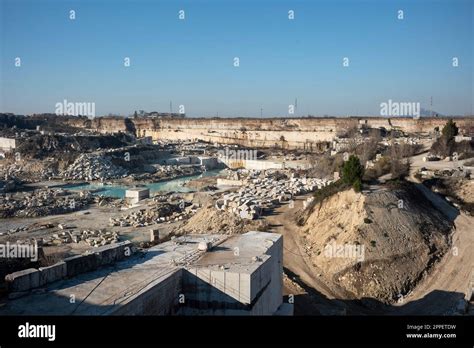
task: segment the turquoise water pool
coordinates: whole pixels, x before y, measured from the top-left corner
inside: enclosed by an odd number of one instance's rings
[[[150,193],[159,192],[189,192],[194,190],[182,185],[186,182],[190,180],[202,177],[206,177],[215,176],[219,174],[221,170],[211,170],[201,174],[179,178],[155,183],[146,184],[142,185],[150,189]],[[125,190],[134,186],[119,185],[85,184],[81,184],[79,185],[70,185],[64,186],[65,189],[74,191],[85,190],[99,190],[93,194],[95,194],[118,198],[125,198]]]

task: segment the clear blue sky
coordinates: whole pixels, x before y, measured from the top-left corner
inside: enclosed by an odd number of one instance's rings
[[[1,79],[0,111],[25,114],[55,111],[55,103],[65,100],[76,102],[96,102],[96,114],[116,113],[127,115],[138,109],[168,112],[171,99],[175,113],[179,104],[184,104],[187,116],[259,116],[262,108],[264,117],[288,115],[288,105],[298,98],[297,115],[379,115],[381,101],[420,102],[422,108],[429,109],[432,95],[434,109],[443,114],[473,114],[473,82],[474,0],[356,0],[294,1],[246,0],[181,0],[177,1],[125,0],[0,0]],[[123,57],[131,57],[131,67],[123,67]],[[178,19],[178,12],[182,8],[187,16],[184,21]],[[240,57],[240,68],[233,67],[233,57]],[[452,57],[459,57],[459,67],[452,68]],[[21,57],[22,67],[14,67],[15,57]],[[69,20],[70,9],[76,10],[76,20]],[[295,10],[295,20],[288,20],[289,9]],[[349,57],[349,68],[342,67],[343,57]],[[396,12],[404,10],[404,20],[398,20]]]

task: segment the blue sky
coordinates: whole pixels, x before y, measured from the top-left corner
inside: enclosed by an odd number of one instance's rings
[[[389,101],[420,102],[422,108],[429,109],[432,95],[434,109],[441,114],[473,115],[473,33],[474,1],[470,0],[312,0],[273,1],[267,0],[181,0],[177,1],[127,0],[0,0],[0,81],[0,111],[24,114],[55,111],[55,104],[66,99],[73,102],[95,102],[97,114],[113,113],[127,115],[138,109],[168,112],[171,99],[175,113],[182,103],[188,116],[260,116],[261,110],[264,117],[288,115],[288,105],[298,98],[297,115],[379,115],[380,103]],[[178,10],[185,10],[186,20],[178,20]],[[76,20],[69,20],[69,10],[76,10]],[[288,20],[288,10],[295,10],[295,20]],[[240,67],[233,67],[233,57],[240,57]],[[459,67],[452,67],[452,57],[459,57]],[[404,20],[397,19],[397,10],[404,10]],[[125,57],[130,57],[131,66],[127,68],[123,64]],[[15,67],[15,57],[21,57],[21,67]],[[343,57],[349,57],[349,67],[343,67]]]

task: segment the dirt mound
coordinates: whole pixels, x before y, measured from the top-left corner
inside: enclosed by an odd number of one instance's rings
[[[437,192],[445,196],[458,208],[460,208],[472,216],[474,216],[474,180],[465,178],[455,178],[452,177],[448,178],[435,178],[427,180],[423,183],[433,191]]]
[[[352,189],[340,192],[318,204],[302,227],[302,242],[311,261],[342,287],[354,294],[357,298],[372,297],[388,303],[392,302],[409,292],[425,273],[447,250],[450,244],[451,223],[439,212],[409,183],[392,190],[386,188],[378,188],[367,194],[355,193]]]
[[[459,180],[456,180],[453,185],[455,191],[457,195],[463,202],[473,204],[474,202],[474,180],[470,180],[463,179]]]
[[[268,230],[268,227],[264,220],[244,220],[232,213],[218,210],[214,206],[210,204],[204,206],[197,211],[184,225],[180,227],[180,232],[191,234],[209,233],[222,234],[241,234],[249,231],[253,231],[257,230],[264,231]]]

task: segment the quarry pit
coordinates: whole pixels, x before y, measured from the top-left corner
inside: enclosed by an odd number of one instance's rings
[[[94,118],[40,115],[30,117],[2,114],[0,118],[1,177],[0,218],[0,242],[38,247],[40,258],[36,261],[21,259],[2,262],[0,282],[1,306],[15,313],[16,301],[26,301],[47,283],[16,291],[13,279],[23,279],[25,270],[48,269],[70,259],[92,254],[128,243],[140,252],[151,252],[191,235],[198,241],[208,235],[234,239],[252,232],[282,235],[282,294],[274,295],[283,299],[265,310],[267,314],[289,312],[278,308],[285,300],[295,314],[392,314],[411,312],[411,301],[431,291],[430,280],[447,263],[449,268],[454,247],[463,266],[461,274],[466,275],[473,260],[468,251],[473,242],[466,230],[473,218],[471,196],[474,121],[470,118],[456,118],[460,136],[455,144],[459,157],[446,156],[439,161],[431,161],[439,133],[448,120],[441,118],[326,118],[246,119],[131,118],[105,117]],[[441,285],[453,294],[435,313],[466,313],[471,309],[470,285],[459,276]],[[361,189],[337,186],[343,176],[342,167],[349,155],[357,155],[366,170]],[[176,302],[162,310],[157,307],[157,313],[205,313],[194,298],[191,306],[177,310]],[[393,153],[401,148],[400,162],[412,164],[403,176],[395,178]],[[100,265],[92,269],[85,267],[85,272],[103,273]],[[189,285],[184,276],[174,284]],[[297,302],[287,302],[297,294]],[[427,307],[426,312],[432,314],[433,307]],[[424,313],[420,305],[416,307],[420,314]],[[192,261],[201,265],[204,259]],[[239,306],[235,310],[249,310]]]

